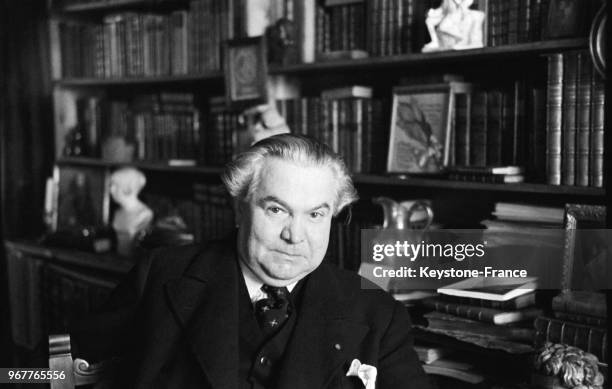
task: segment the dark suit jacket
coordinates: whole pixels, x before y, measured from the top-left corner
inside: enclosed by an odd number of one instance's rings
[[[123,372],[123,382],[137,388],[238,388],[238,288],[241,276],[232,242],[209,244],[201,250],[191,247],[164,249],[141,262],[133,272],[131,282],[125,284],[116,292],[114,312],[85,323],[86,330],[75,328],[73,339],[82,357],[104,357],[121,352],[128,359],[121,366],[130,367]],[[377,389],[394,388],[426,388],[428,381],[413,349],[409,318],[405,309],[382,290],[362,290],[360,276],[323,264],[309,275],[302,291],[302,304],[298,309],[296,326],[287,347],[281,370],[278,387],[288,389],[339,388],[362,388],[363,384],[356,377],[344,377],[353,358],[378,368]]]

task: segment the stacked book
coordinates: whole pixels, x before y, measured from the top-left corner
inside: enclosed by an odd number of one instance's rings
[[[500,202],[495,204],[495,208],[492,214],[495,218],[481,221],[482,225],[486,228],[483,234],[483,240],[487,240],[489,247],[498,246],[523,246],[542,249],[547,248],[555,250],[560,249],[563,245],[563,226],[564,210],[560,208]]]
[[[603,185],[604,117],[605,81],[594,68],[588,51],[574,51],[548,55],[548,71],[546,109],[546,166],[547,182],[552,185],[570,185],[600,187]]]
[[[381,131],[384,122],[381,99],[372,98],[372,88],[360,86],[352,86],[323,91],[320,98],[303,98],[277,101],[278,110],[286,120],[292,132],[299,133],[311,136],[325,143],[335,151],[343,156],[350,170],[355,173],[378,172],[383,171],[386,158],[386,154],[379,151],[387,149],[386,131]]]
[[[543,312],[535,306],[535,290],[537,282],[534,278],[517,279],[503,278],[494,279],[477,277],[464,280],[437,290],[439,295],[429,299],[422,300],[421,304],[432,311],[424,315],[428,323],[426,327],[422,327],[424,331],[445,335],[486,348],[499,349],[512,353],[532,352],[533,337],[535,333],[532,327],[534,319]]]
[[[234,11],[227,1],[220,0],[191,0],[189,10],[177,10],[167,14],[158,14],[127,12],[118,13],[105,16],[102,22],[62,21],[55,22],[56,28],[54,34],[61,47],[61,76],[65,78],[78,77],[113,78],[152,76],[197,74],[218,71],[222,68],[222,43],[233,36]]]
[[[520,183],[524,182],[524,168],[517,166],[487,166],[481,167],[455,166],[448,169],[448,178],[452,180],[489,183]]]
[[[545,342],[562,343],[577,347],[598,357],[601,362],[607,363],[608,359],[607,347],[608,343],[606,297],[604,293],[588,291],[565,291],[552,299],[552,307],[553,313],[552,317],[546,316],[541,316],[536,319],[534,324],[536,331],[536,346],[542,346]]]

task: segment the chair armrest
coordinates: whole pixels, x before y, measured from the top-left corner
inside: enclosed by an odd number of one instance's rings
[[[51,380],[51,389],[72,389],[77,386],[99,383],[110,377],[118,361],[116,360],[103,361],[98,363],[92,364],[85,360],[80,358],[73,359],[71,352],[70,339],[70,335],[66,334],[59,335],[49,335],[49,366],[50,370],[65,371],[65,379]]]

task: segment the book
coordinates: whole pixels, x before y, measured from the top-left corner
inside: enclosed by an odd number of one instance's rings
[[[523,174],[524,170],[522,166],[454,166],[449,168],[449,172],[456,173],[470,173],[481,174],[506,175],[516,175]]]
[[[557,312],[562,312],[589,316],[606,319],[607,317],[606,297],[604,293],[588,291],[564,291],[552,299],[552,309]]]
[[[542,310],[532,307],[526,308],[519,310],[505,310],[460,304],[450,302],[440,298],[424,299],[421,303],[426,307],[444,313],[450,314],[469,319],[492,323],[498,325],[520,322],[525,320],[532,319],[542,314]]]
[[[576,119],[577,134],[576,141],[576,185],[581,186],[588,186],[590,173],[589,165],[590,151],[591,115],[591,83],[593,66],[589,54],[583,51],[578,54],[578,67],[577,96]]]
[[[493,337],[498,339],[502,339],[515,342],[523,342],[532,343],[535,332],[533,328],[525,328],[510,326],[495,325],[468,319],[449,314],[433,311],[424,315],[428,323],[426,328],[441,331],[453,332],[468,335],[468,334],[486,337]]]
[[[605,111],[605,82],[598,73],[594,72],[591,93],[591,128],[590,151],[590,186],[599,187],[603,187],[604,153],[604,133]]]
[[[368,52],[361,50],[338,50],[334,51],[321,52],[317,53],[317,61],[325,62],[326,61],[332,61],[352,59],[359,59],[368,58],[369,56]]]
[[[449,179],[459,181],[479,182],[486,183],[513,184],[520,183],[524,182],[525,178],[523,174],[505,175],[500,174],[478,173],[449,173]]]
[[[420,361],[425,364],[429,364],[433,362],[450,353],[450,349],[439,347],[434,347],[415,345],[414,348]]]
[[[553,185],[561,185],[561,145],[562,112],[563,70],[563,54],[550,54],[548,58],[547,104],[546,125],[546,150],[547,162],[546,166],[547,178],[547,183]]]
[[[492,214],[501,220],[520,221],[535,221],[543,223],[563,223],[564,213],[564,209],[562,208],[538,206],[514,203],[499,202],[495,204],[495,210]]]
[[[561,136],[562,140],[561,176],[561,183],[564,185],[574,185],[576,180],[576,174],[575,170],[576,164],[576,134],[577,132],[576,119],[578,56],[575,52],[563,53],[563,67],[562,108]]]
[[[475,298],[452,296],[444,296],[444,300],[452,303],[468,305],[478,307],[494,308],[500,310],[516,310],[525,308],[534,305],[536,300],[536,293],[535,291],[504,301],[494,301]]]
[[[485,378],[483,374],[474,369],[472,365],[462,362],[443,360],[438,360],[423,366],[424,371],[428,374],[432,374],[445,376],[472,384],[478,384],[484,381]]]
[[[588,315],[582,314],[562,312],[553,311],[553,316],[557,319],[569,322],[573,322],[598,327],[607,327],[607,318],[596,317]]]
[[[455,142],[454,153],[454,164],[462,166],[468,166],[470,163],[470,128],[471,124],[470,120],[471,100],[471,93],[459,93],[455,95],[455,105],[453,121],[453,134]]]
[[[372,98],[372,87],[354,85],[356,86],[341,87],[343,88],[328,89],[321,92],[321,98],[328,99],[354,98]]]
[[[607,361],[607,349],[608,337],[607,330],[603,328],[570,322],[553,318],[545,317],[539,317],[535,319],[534,326],[536,330],[536,346],[541,346],[547,342],[562,343],[577,347],[596,356],[603,362]]]
[[[537,285],[537,280],[535,277],[517,278],[501,278],[473,277],[437,289],[438,293],[446,295],[484,299],[496,301],[506,301],[524,294],[534,291]]]

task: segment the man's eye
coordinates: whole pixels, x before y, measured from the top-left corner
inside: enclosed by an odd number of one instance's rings
[[[310,215],[312,219],[319,219],[323,217],[324,215],[323,213],[319,211],[314,211],[316,212],[311,212],[311,214]]]
[[[268,210],[270,213],[275,214],[280,214],[283,210],[281,208],[277,207],[269,207]]]

